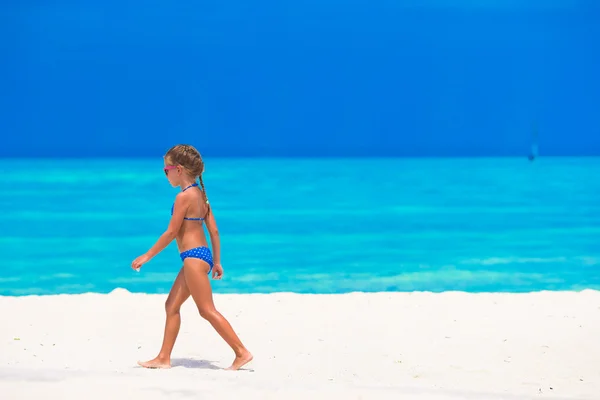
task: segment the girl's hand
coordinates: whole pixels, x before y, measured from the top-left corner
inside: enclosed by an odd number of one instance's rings
[[[131,266],[133,270],[139,271],[143,264],[144,264],[149,261],[149,257],[145,254],[138,257],[133,261]]]
[[[222,277],[224,272],[222,267],[221,264],[215,264],[212,271],[212,278],[216,280],[220,280]]]

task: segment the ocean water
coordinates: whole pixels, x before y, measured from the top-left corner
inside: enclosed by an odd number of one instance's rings
[[[532,163],[523,158],[424,159],[207,159],[205,184],[221,232],[224,280],[212,282],[215,293],[295,292],[302,293],[338,293],[356,291],[488,291],[519,292],[543,290],[563,290],[600,289],[600,158],[541,158]],[[130,269],[131,261],[150,247],[167,226],[176,189],[170,187],[162,171],[162,157],[152,159],[4,160],[0,169],[0,295],[20,295],[95,292],[106,293],[121,287],[133,292],[167,293],[181,265],[174,242],[137,273]]]

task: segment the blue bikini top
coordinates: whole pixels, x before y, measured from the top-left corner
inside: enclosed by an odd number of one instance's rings
[[[184,217],[184,220],[201,221],[205,219],[203,218],[192,218]],[[192,187],[197,187],[199,183],[195,183],[183,189],[182,192],[183,192]],[[171,210],[171,215],[173,214],[174,206],[174,204],[173,203]]]

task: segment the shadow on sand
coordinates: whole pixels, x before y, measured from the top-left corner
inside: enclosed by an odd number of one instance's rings
[[[200,359],[186,358],[172,358],[171,361],[171,367],[173,368],[180,367],[192,369],[218,370],[224,370],[224,368],[218,366],[212,361],[204,360]],[[254,370],[245,366],[238,371],[254,372]],[[141,368],[141,366],[137,366]]]
[[[195,369],[201,369],[218,370],[223,369],[216,365],[211,361],[206,360],[202,360],[187,358],[176,358],[171,360],[171,367],[181,367]]]

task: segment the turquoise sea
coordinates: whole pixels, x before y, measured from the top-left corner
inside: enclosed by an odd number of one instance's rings
[[[600,289],[600,158],[541,158],[532,163],[522,158],[420,159],[206,159],[206,188],[220,229],[225,273],[223,281],[213,281],[214,292],[227,293],[281,292],[334,293],[357,291],[523,291]],[[148,249],[168,225],[172,201],[177,192],[165,180],[160,156],[153,159],[4,159],[0,171],[0,295],[108,292],[121,287],[133,292],[167,293],[181,265],[174,243],[137,273],[130,269],[131,260]]]

